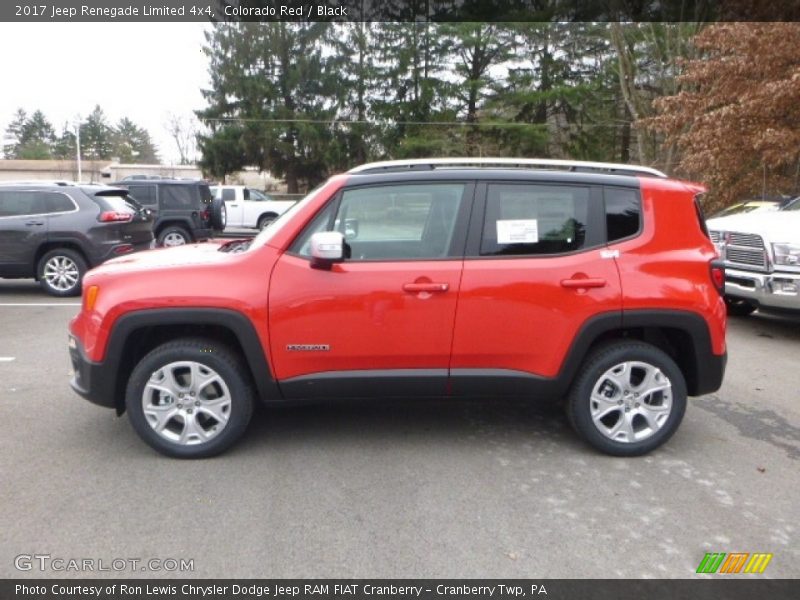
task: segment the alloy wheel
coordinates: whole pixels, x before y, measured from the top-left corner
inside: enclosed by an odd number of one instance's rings
[[[590,413],[593,424],[602,435],[617,442],[628,443],[640,442],[651,437],[659,431],[668,420],[672,409],[672,384],[668,377],[657,367],[646,362],[628,361],[616,365],[606,371],[596,381],[592,389],[590,400]]]
[[[141,400],[144,415],[148,423],[158,435],[168,441],[182,445],[204,444],[217,436],[225,429],[231,414],[231,394],[227,384],[218,373],[206,365],[193,361],[179,361],[170,363],[153,372],[144,387]]]
[[[80,273],[78,266],[71,258],[64,256],[54,256],[45,263],[43,273],[43,277],[52,288],[61,292],[65,292],[72,289],[79,283]]]

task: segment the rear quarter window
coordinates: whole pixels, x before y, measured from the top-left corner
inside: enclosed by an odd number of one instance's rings
[[[188,209],[199,209],[199,200],[194,192],[194,187],[183,185],[166,185],[161,187],[161,206],[165,209],[175,209],[179,210]],[[210,200],[210,192],[206,186],[208,194]]]
[[[60,193],[51,193],[46,195],[46,207],[48,213],[57,213],[73,211],[76,207],[74,202],[67,195]]]
[[[635,189],[606,187],[604,191],[607,237],[609,243],[634,236],[641,230],[641,201],[639,192]]]

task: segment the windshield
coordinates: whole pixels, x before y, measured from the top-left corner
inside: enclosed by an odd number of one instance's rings
[[[800,198],[797,198],[784,207],[782,210],[787,211],[799,211],[800,213]]]
[[[753,212],[761,212],[778,210],[780,205],[779,202],[761,201],[756,201],[754,202],[746,202],[733,205],[724,209],[713,215],[713,218],[728,216]]]
[[[254,249],[259,248],[267,244],[272,237],[285,226],[285,224],[292,220],[293,216],[299,212],[316,197],[325,184],[323,183],[316,187],[303,198],[282,214],[256,236],[250,245],[250,249]]]

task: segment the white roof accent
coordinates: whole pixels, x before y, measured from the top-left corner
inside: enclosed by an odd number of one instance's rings
[[[435,158],[409,159],[375,162],[361,165],[349,170],[348,173],[362,173],[379,171],[400,170],[404,168],[412,168],[416,166],[427,166],[433,169],[454,167],[459,168],[480,167],[549,169],[555,169],[575,171],[606,172],[610,174],[639,174],[667,178],[666,174],[650,167],[617,163],[613,163],[551,159],[509,158]]]

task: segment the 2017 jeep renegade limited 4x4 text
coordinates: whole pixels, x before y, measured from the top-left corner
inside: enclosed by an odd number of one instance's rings
[[[127,413],[137,433],[159,452],[176,457],[203,457],[220,453],[243,435],[257,400],[272,403],[306,399],[438,396],[564,400],[569,419],[581,438],[605,453],[630,456],[644,454],[668,440],[682,421],[688,396],[704,395],[720,388],[726,362],[724,276],[695,198],[702,187],[669,179],[653,169],[614,164],[512,159],[431,159],[368,164],[331,178],[253,239],[164,249],[112,260],[86,275],[81,313],[69,325],[74,390],[95,403]]]

